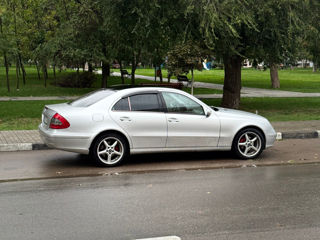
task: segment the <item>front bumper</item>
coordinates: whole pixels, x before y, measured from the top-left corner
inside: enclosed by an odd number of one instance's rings
[[[274,145],[275,139],[276,141],[276,137],[277,135],[275,131],[274,133],[273,133],[266,135],[266,148],[268,148]]]
[[[79,153],[83,154],[87,154],[89,153],[89,149],[90,143],[89,144],[90,137],[84,136],[75,135],[70,133],[62,133],[58,130],[52,129],[47,129],[42,126],[42,124],[39,125],[39,130],[40,136],[43,141],[48,147],[67,151]]]

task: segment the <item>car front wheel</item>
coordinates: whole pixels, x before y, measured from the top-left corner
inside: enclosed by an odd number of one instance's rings
[[[106,167],[112,167],[121,164],[128,154],[128,145],[124,138],[120,135],[113,133],[107,133],[98,137],[93,144],[91,150],[91,155],[93,159],[98,165]]]
[[[242,159],[252,159],[256,158],[260,155],[264,148],[264,139],[262,134],[259,130],[252,128],[246,128],[248,129],[241,130],[235,137],[233,143],[232,149],[233,151],[237,156],[238,157]]]

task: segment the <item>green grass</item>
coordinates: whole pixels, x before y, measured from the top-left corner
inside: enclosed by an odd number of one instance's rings
[[[7,101],[5,102],[0,102],[0,130],[23,130],[36,129],[41,122],[41,114],[43,109],[45,105],[50,104],[54,104],[64,102],[62,101]]]
[[[18,91],[16,88],[16,74],[14,68],[10,68],[10,73],[9,75],[11,90],[10,92],[7,91],[6,82],[5,71],[4,67],[0,67],[0,96],[9,96],[13,97],[26,96],[79,96],[95,90],[101,87],[101,81],[99,76],[98,80],[94,83],[92,88],[84,88],[80,89],[72,88],[66,88],[58,87],[54,86],[55,81],[53,75],[53,69],[48,69],[49,78],[47,83],[47,87],[45,88],[43,79],[39,80],[38,79],[36,68],[31,66],[32,67],[26,67],[27,75],[26,79],[26,83],[27,84],[23,85],[21,76],[20,83],[20,88]],[[221,90],[198,88],[200,89],[195,89],[195,94],[207,94],[222,93]],[[108,80],[108,87],[114,85],[121,84],[121,78],[111,76]],[[60,72],[57,70],[57,78],[58,78],[73,71],[71,70]],[[144,80],[140,79],[136,79],[136,84],[138,85],[142,83],[152,83],[152,81]],[[131,80],[125,77],[125,83],[130,85]],[[185,91],[190,92],[190,89],[184,88]]]
[[[267,118],[271,121],[293,121],[316,120],[320,120],[320,98],[241,98],[240,110],[246,111],[255,113],[257,110],[259,115],[261,115]],[[205,99],[204,102],[211,106],[220,106],[221,102],[221,99]]]
[[[242,98],[240,109],[243,110],[255,113],[257,109],[259,114],[266,117],[271,121],[292,121],[315,120],[320,120],[320,98]],[[63,101],[7,101],[5,102],[0,102],[0,130],[20,130],[37,129],[37,128],[41,121],[41,115],[44,105],[65,102]],[[204,101],[209,105],[220,106],[221,99],[205,99]]]
[[[284,70],[279,70],[279,77],[281,86],[280,90],[294,91],[303,92],[320,92],[320,72],[313,73],[311,69],[286,69]],[[257,88],[272,89],[270,79],[270,73],[269,69],[265,71],[258,70],[254,69],[242,69],[242,85],[245,87],[252,87]],[[195,81],[214,83],[219,84],[223,84],[224,78],[224,70],[219,70],[215,69],[208,71],[195,71],[194,75],[195,77]],[[154,76],[154,69],[137,69],[136,74],[150,76]],[[163,73],[164,77],[167,77],[167,72],[164,68]],[[187,77],[191,78],[190,73]],[[130,69],[127,70],[130,72]]]

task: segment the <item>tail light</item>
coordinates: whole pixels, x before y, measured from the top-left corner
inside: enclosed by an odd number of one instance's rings
[[[70,125],[68,121],[62,116],[60,114],[56,113],[52,118],[50,124],[50,128],[55,129],[64,129],[69,127]]]

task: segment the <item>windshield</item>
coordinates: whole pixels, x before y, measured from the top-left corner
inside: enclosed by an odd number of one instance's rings
[[[87,107],[115,93],[115,91],[114,90],[106,89],[103,89],[92,92],[91,92],[69,103],[68,104],[75,107]]]

